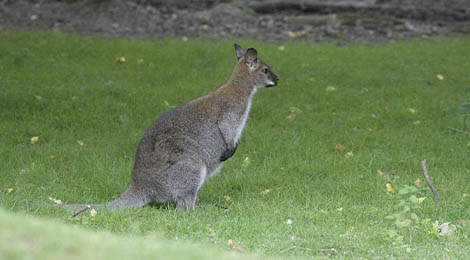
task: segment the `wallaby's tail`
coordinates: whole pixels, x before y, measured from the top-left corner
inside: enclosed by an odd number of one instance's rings
[[[139,193],[139,192],[134,190],[129,186],[128,189],[115,200],[107,203],[101,204],[57,204],[56,206],[66,210],[73,211],[77,211],[89,209],[93,208],[95,209],[104,207],[107,208],[139,208],[144,206],[150,202],[148,195]]]

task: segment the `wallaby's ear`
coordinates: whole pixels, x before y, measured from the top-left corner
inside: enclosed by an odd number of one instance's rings
[[[234,44],[236,55],[238,60],[245,55],[245,51],[240,45],[236,44]]]
[[[246,51],[245,56],[245,60],[246,64],[251,68],[249,69],[255,69],[257,65],[257,53],[256,49],[252,48],[250,48]]]

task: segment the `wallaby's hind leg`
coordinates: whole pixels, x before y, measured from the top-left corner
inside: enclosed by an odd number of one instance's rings
[[[197,162],[193,160],[184,160],[186,161],[181,161],[173,165],[169,170],[171,171],[169,175],[173,181],[174,179],[172,194],[173,194],[173,198],[177,205],[177,209],[183,211],[190,211],[194,210],[198,190],[204,182],[207,174],[207,169],[205,165],[201,162]]]

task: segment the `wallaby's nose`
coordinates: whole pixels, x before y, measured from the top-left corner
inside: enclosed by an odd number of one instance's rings
[[[273,81],[274,85],[272,86],[276,86],[278,82],[279,79],[277,75],[275,74],[273,74]]]

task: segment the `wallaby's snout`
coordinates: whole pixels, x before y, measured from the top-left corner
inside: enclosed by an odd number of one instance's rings
[[[270,71],[269,73],[271,74],[267,77],[271,80],[272,84],[269,84],[265,87],[273,87],[277,85],[279,79],[278,76]]]

